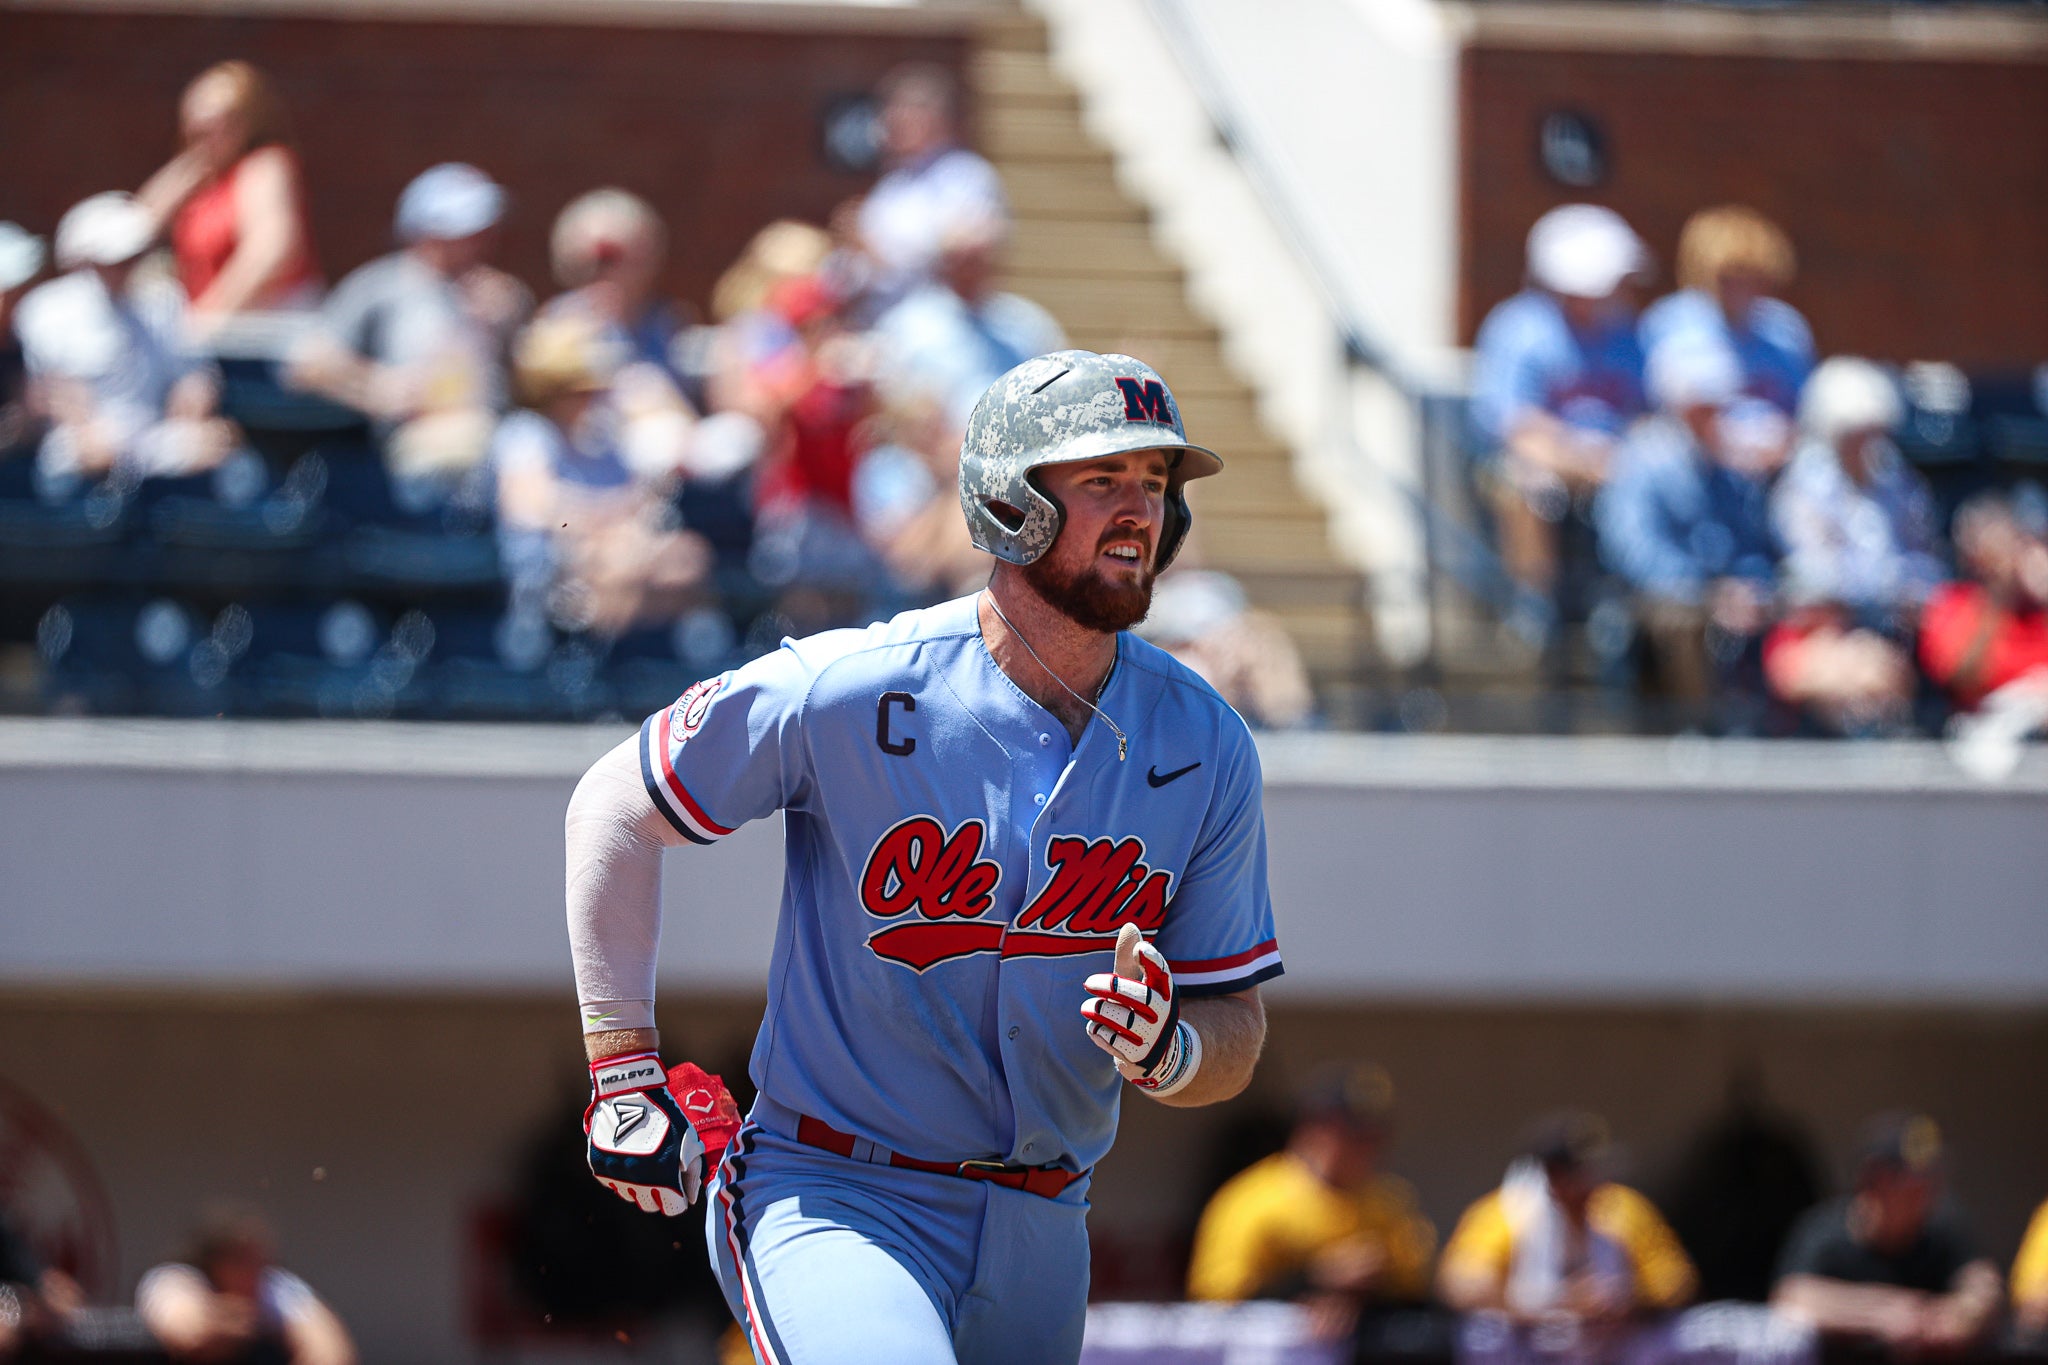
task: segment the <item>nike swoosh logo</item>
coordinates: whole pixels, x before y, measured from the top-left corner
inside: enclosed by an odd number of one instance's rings
[[[1147,778],[1149,786],[1155,789],[1160,788],[1201,766],[1199,760],[1184,767],[1162,775],[1156,770],[1156,765],[1148,769]]]

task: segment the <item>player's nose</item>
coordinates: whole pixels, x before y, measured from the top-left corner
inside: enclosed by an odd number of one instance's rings
[[[1131,480],[1121,485],[1113,504],[1112,523],[1121,527],[1141,527],[1150,523],[1154,506],[1154,499],[1141,480]]]

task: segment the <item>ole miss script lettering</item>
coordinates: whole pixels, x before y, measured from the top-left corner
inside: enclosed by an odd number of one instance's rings
[[[1143,841],[1132,835],[1121,839],[1061,837],[1050,840],[1045,861],[1053,876],[1012,925],[986,918],[1002,876],[1000,864],[980,857],[986,832],[983,820],[966,819],[949,835],[932,817],[919,815],[896,823],[876,842],[859,885],[863,908],[876,918],[900,921],[873,933],[866,942],[878,956],[921,972],[939,963],[978,953],[997,953],[1004,957],[1062,956],[1112,949],[1120,926],[1132,922],[1151,934],[1164,923],[1172,874],[1147,865]]]

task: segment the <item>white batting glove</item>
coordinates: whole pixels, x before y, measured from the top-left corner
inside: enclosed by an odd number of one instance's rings
[[[1113,972],[1092,975],[1083,983],[1090,998],[1080,1006],[1090,1038],[1112,1057],[1119,1073],[1135,1086],[1159,1097],[1182,1089],[1193,1077],[1201,1062],[1200,1035],[1180,1017],[1171,974],[1163,955],[1145,939],[1136,925],[1127,923],[1119,930]]]
[[[737,1109],[721,1079],[687,1062],[665,1070],[655,1052],[643,1051],[612,1056],[591,1063],[592,1099],[584,1114],[588,1163],[595,1177],[623,1199],[650,1213],[678,1216],[697,1200],[706,1173],[715,1168],[740,1121]]]

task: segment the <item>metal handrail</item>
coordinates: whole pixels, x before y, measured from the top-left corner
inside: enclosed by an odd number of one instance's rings
[[[1420,488],[1366,457],[1347,411],[1332,423],[1356,465],[1368,470],[1415,511],[1422,522],[1427,599],[1434,613],[1438,571],[1448,575],[1460,588],[1498,613],[1513,604],[1513,584],[1493,546],[1442,508],[1432,486],[1433,445],[1441,436],[1446,406],[1461,403],[1464,394],[1425,382],[1407,371],[1377,337],[1373,326],[1350,305],[1340,272],[1296,204],[1272,157],[1259,145],[1178,0],[1144,0],[1219,137],[1254,185],[1280,232],[1307,271],[1340,342],[1347,372],[1363,369],[1390,383],[1416,410],[1422,445]],[[1348,400],[1348,386],[1337,401]]]
[[[1349,361],[1384,376],[1406,396],[1418,396],[1425,387],[1404,372],[1375,334],[1373,326],[1346,304],[1341,275],[1299,210],[1274,167],[1274,159],[1258,146],[1208,54],[1205,43],[1188,22],[1181,0],[1144,0],[1187,76],[1219,137],[1260,192],[1263,201],[1292,248],[1312,276]]]

